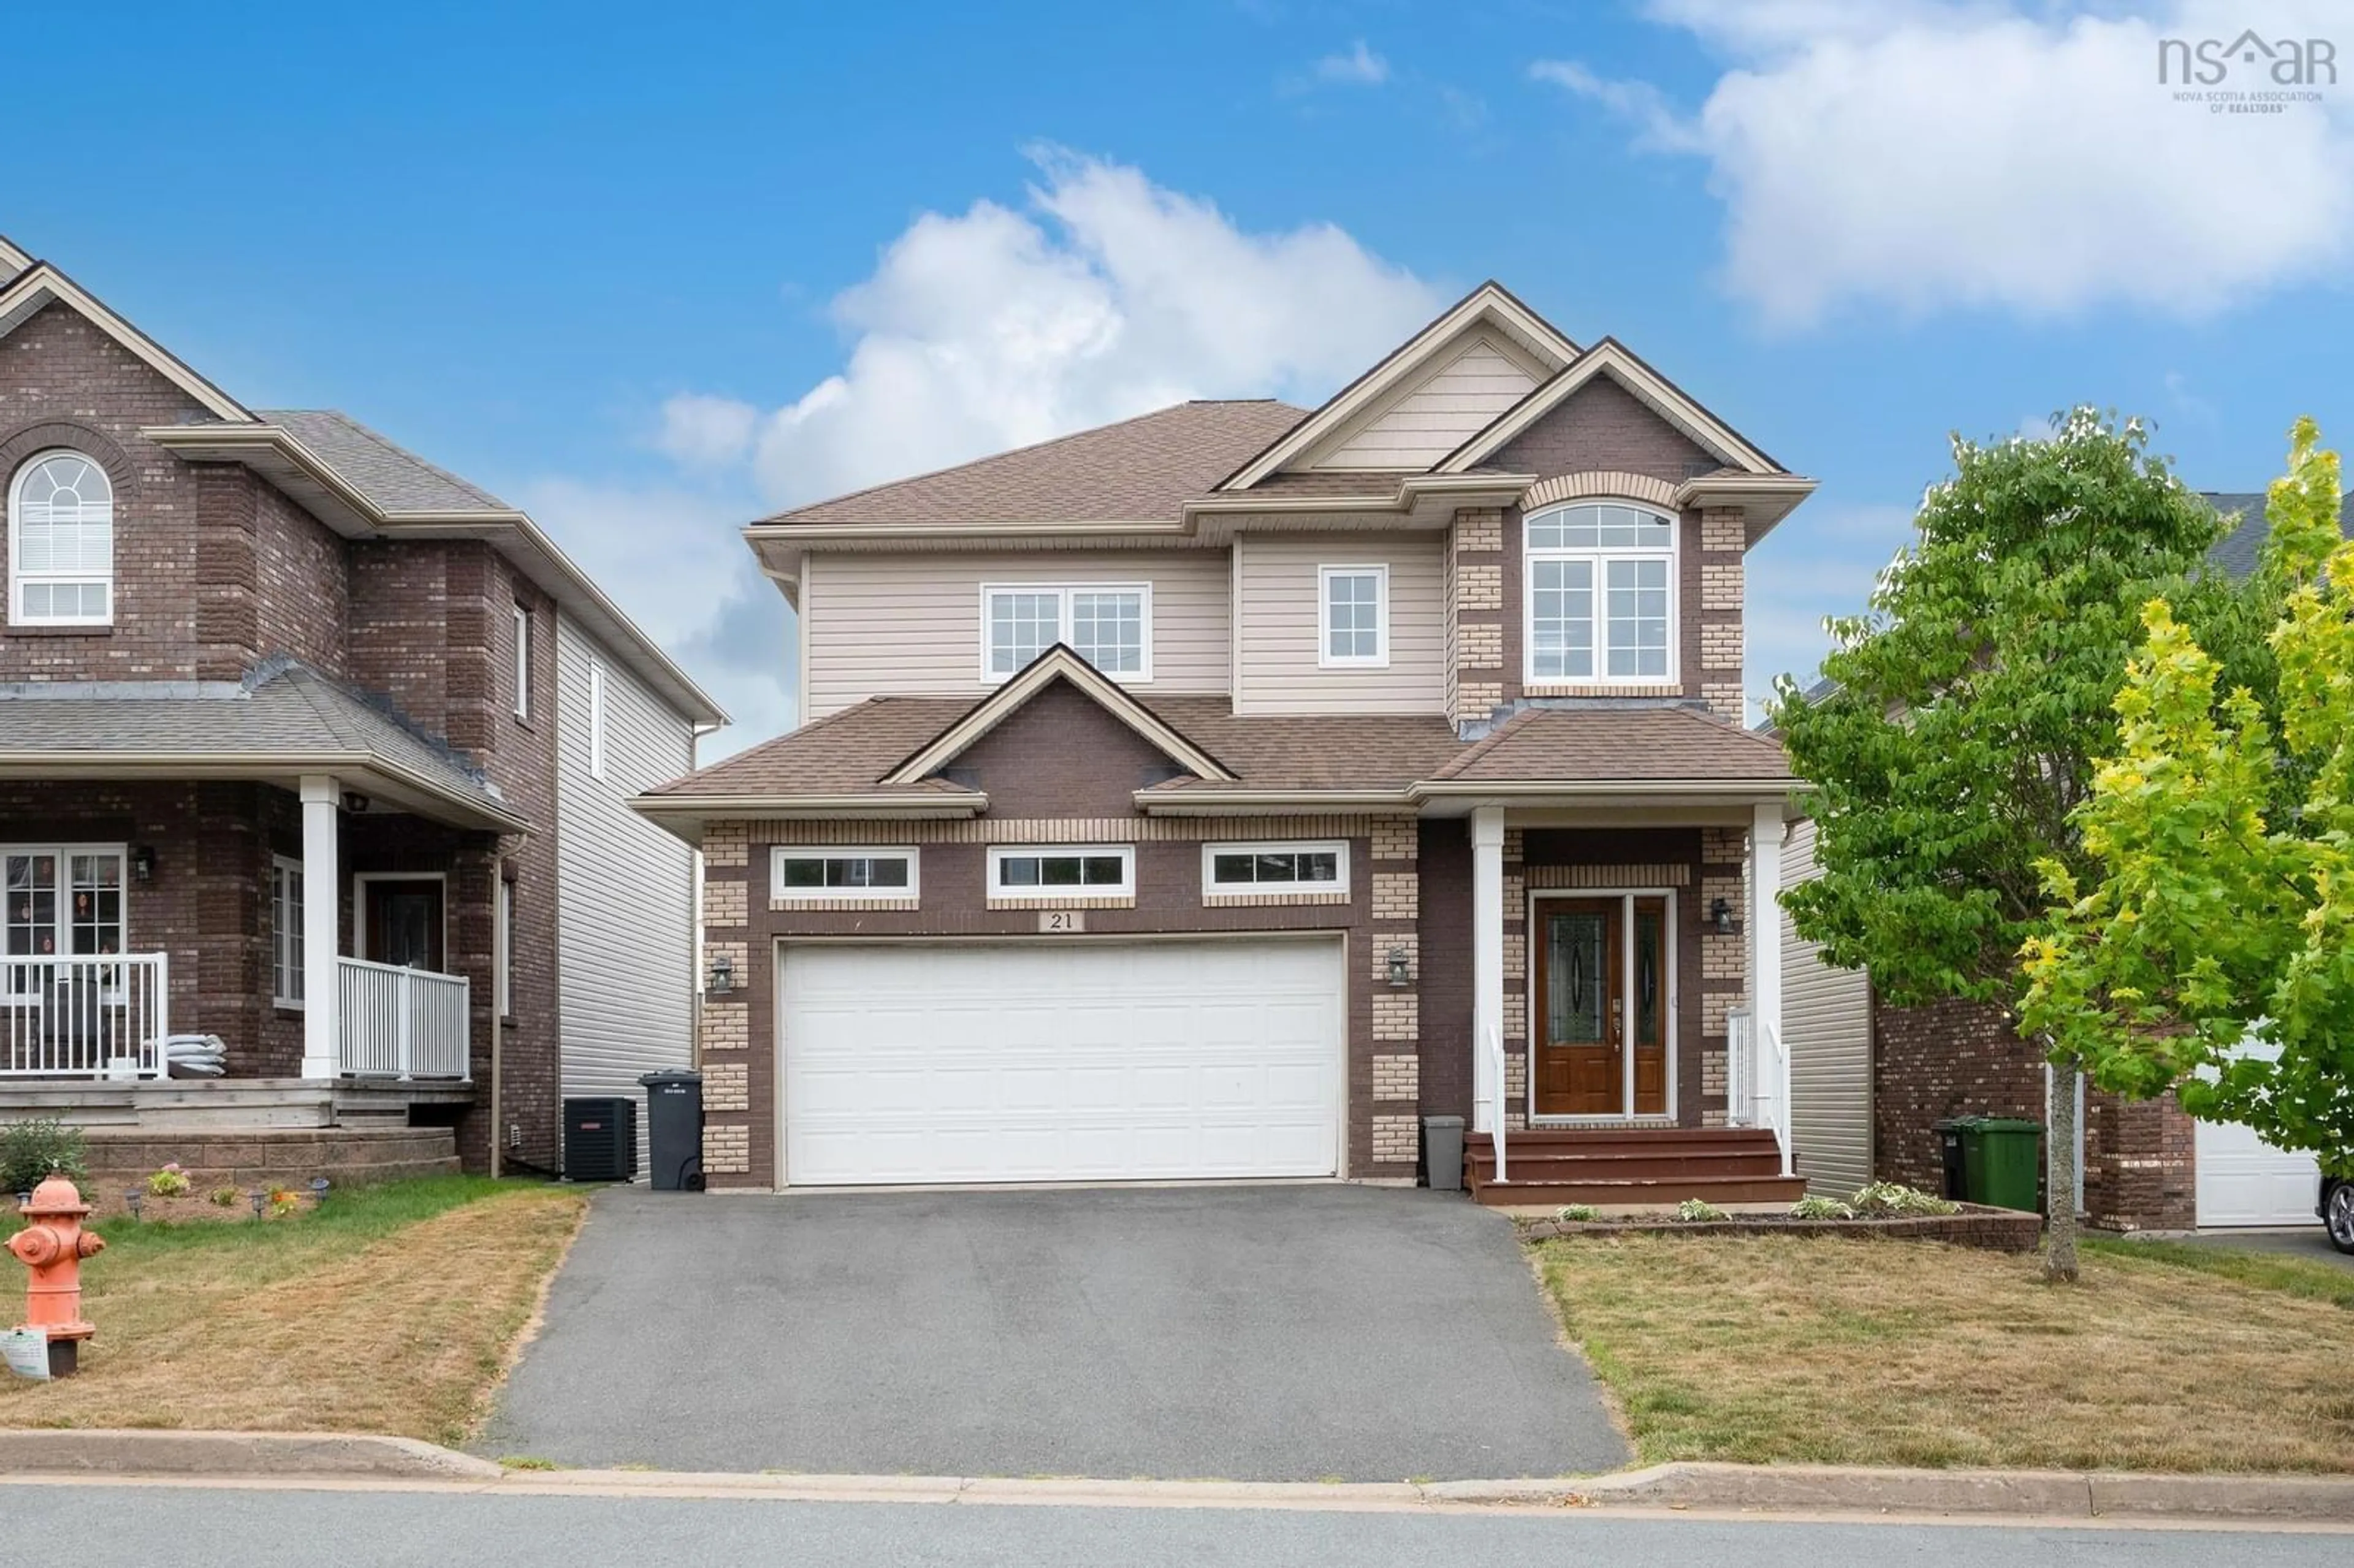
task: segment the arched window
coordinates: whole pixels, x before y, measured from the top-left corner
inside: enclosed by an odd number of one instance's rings
[[[36,456],[16,471],[9,490],[10,620],[18,624],[105,625],[112,620],[113,505],[111,485],[103,469],[92,459],[72,450],[54,450]]]
[[[1655,509],[1632,503],[1582,502],[1544,509],[1524,519],[1525,678],[1530,683],[1665,684],[1676,679],[1674,631],[1677,570],[1676,522]]]

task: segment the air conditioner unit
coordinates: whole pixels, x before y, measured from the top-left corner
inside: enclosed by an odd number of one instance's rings
[[[638,1166],[634,1098],[627,1097],[570,1097],[563,1101],[564,1129],[563,1174],[575,1181],[627,1181],[633,1179]]]

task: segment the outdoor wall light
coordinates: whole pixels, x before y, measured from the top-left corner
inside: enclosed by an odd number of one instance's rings
[[[731,956],[722,952],[712,959],[709,989],[713,994],[723,995],[730,993],[734,988],[734,973]]]
[[[132,874],[135,881],[144,884],[152,880],[155,865],[155,853],[152,845],[139,844],[132,847],[130,855]]]
[[[355,791],[346,791],[343,797],[343,805],[345,811],[353,815],[363,814],[368,810],[370,803],[369,798],[365,794]]]
[[[1395,989],[1404,989],[1411,983],[1407,950],[1402,946],[1390,948],[1386,956],[1388,985]]]
[[[1709,916],[1713,931],[1723,935],[1735,934],[1740,928],[1730,901],[1723,897],[1717,897],[1712,901]]]

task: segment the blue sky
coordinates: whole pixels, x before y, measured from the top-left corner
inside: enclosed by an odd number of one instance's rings
[[[2354,81],[2270,116],[2223,115],[2155,81],[2158,37],[2341,35],[2354,72],[2354,14],[2322,0],[2060,5],[1990,0],[1717,0],[1352,5],[1258,2],[1157,6],[445,5],[270,8],[265,25],[179,5],[117,5],[102,38],[62,7],[12,19],[12,56],[58,69],[14,74],[11,121],[39,129],[40,157],[0,185],[0,231],[60,265],[251,406],[337,406],[529,509],[740,716],[726,750],[791,723],[787,613],[733,533],[762,511],[1196,396],[1322,397],[1454,295],[1492,274],[1581,341],[1613,333],[1822,490],[1751,557],[1751,690],[1819,656],[1819,618],[1856,609],[1925,485],[1947,471],[1946,432],[2004,436],[2079,401],[2143,415],[2200,488],[2256,489],[2276,470],[2297,412],[2346,439],[2347,264],[2354,243]]]

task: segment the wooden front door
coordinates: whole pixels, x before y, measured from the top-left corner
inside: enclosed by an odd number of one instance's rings
[[[1637,897],[1633,902],[1634,948],[1628,1003],[1634,1063],[1634,1112],[1638,1115],[1659,1115],[1667,1112],[1667,1018],[1669,1007],[1666,900],[1659,897]]]
[[[1536,1115],[1617,1115],[1622,1109],[1624,1013],[1621,902],[1613,900],[1544,900],[1538,903],[1539,954],[1535,968],[1536,1037],[1532,1067],[1533,1106]]]
[[[445,973],[443,882],[429,878],[382,878],[365,881],[365,959],[375,962]]]

